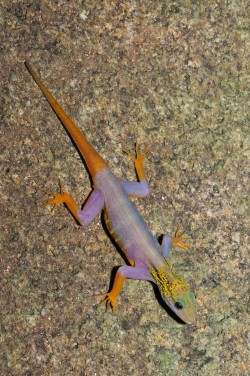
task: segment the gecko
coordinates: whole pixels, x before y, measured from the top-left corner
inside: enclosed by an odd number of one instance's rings
[[[196,319],[195,297],[189,285],[174,270],[169,261],[171,245],[176,245],[188,250],[188,245],[183,241],[187,238],[178,229],[173,237],[164,235],[160,244],[150,231],[146,223],[131,199],[133,197],[142,197],[149,194],[149,188],[146,177],[144,166],[147,154],[144,148],[140,151],[137,141],[135,145],[135,156],[129,152],[125,151],[129,158],[133,161],[138,181],[118,180],[102,157],[88,141],[85,136],[65,112],[41,80],[29,62],[25,62],[25,65],[57,116],[60,120],[82,156],[84,160],[91,177],[93,189],[83,208],[79,207],[71,195],[64,191],[60,185],[60,193],[46,191],[47,197],[46,203],[53,205],[53,208],[61,204],[65,205],[80,225],[87,226],[100,212],[104,210],[104,219],[109,232],[124,254],[128,263],[118,268],[114,280],[112,289],[104,294],[98,294],[103,296],[102,301],[115,312],[117,298],[126,279],[148,280],[157,285],[163,300],[183,323],[190,324],[195,323]]]

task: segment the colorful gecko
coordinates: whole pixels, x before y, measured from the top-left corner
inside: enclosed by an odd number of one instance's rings
[[[109,232],[125,254],[130,266],[122,266],[117,270],[113,286],[110,292],[105,293],[103,301],[115,311],[117,298],[126,278],[146,280],[154,282],[158,287],[164,301],[181,320],[189,324],[194,323],[196,319],[195,298],[187,283],[177,275],[168,261],[171,243],[187,250],[188,246],[183,242],[184,236],[177,231],[173,238],[164,235],[161,246],[150,232],[142,217],[129,197],[145,196],[150,192],[146,179],[143,165],[146,155],[145,151],[140,152],[136,142],[136,158],[127,151],[128,156],[134,163],[139,182],[118,181],[106,163],[72,121],[47,89],[29,63],[25,62],[26,66],[30,73],[70,135],[84,159],[92,178],[94,188],[82,211],[71,196],[60,188],[60,193],[45,192],[53,198],[48,198],[47,203],[55,206],[64,203],[72,214],[81,225],[88,225],[97,215],[100,211],[104,209],[104,217]]]

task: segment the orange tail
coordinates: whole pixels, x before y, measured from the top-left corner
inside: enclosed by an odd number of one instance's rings
[[[87,140],[85,136],[81,132],[79,129],[68,116],[59,104],[45,86],[40,79],[29,63],[25,62],[26,67],[41,90],[45,96],[52,108],[63,124],[74,141],[85,161],[89,170],[90,174],[94,177],[96,173],[106,167],[107,165],[100,155],[96,151]]]

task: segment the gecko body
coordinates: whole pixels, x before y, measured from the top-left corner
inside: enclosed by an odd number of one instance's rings
[[[120,181],[116,178],[106,163],[64,111],[42,82],[30,64],[26,62],[26,66],[53,109],[74,141],[84,159],[93,181],[93,190],[82,211],[71,196],[61,189],[60,193],[46,192],[51,196],[46,202],[55,206],[64,203],[76,219],[82,225],[88,225],[100,211],[104,210],[104,217],[108,230],[125,255],[130,265],[121,266],[117,271],[111,291],[104,294],[104,302],[114,310],[116,309],[116,300],[126,278],[149,280],[158,286],[163,300],[175,313],[178,317],[186,323],[194,323],[196,319],[195,298],[193,293],[187,283],[177,275],[169,262],[169,251],[171,244],[187,249],[187,245],[183,242],[184,236],[177,231],[175,237],[164,235],[161,246],[149,230],[145,222],[130,197],[145,196],[150,192],[147,182],[143,165],[146,155],[144,151],[140,152],[136,142],[136,157],[127,152],[129,158],[133,160],[139,181],[138,182]]]

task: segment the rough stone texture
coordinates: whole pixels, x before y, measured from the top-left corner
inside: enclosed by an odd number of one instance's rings
[[[76,375],[96,376],[114,375],[193,376],[206,375],[227,376],[247,375],[247,248],[249,244],[247,216],[249,194],[248,189],[249,128],[247,121],[247,28],[249,24],[247,1],[93,1],[3,1],[1,5],[2,94],[1,99],[1,165],[2,169],[1,212],[1,329],[0,374],[5,376]],[[191,246],[189,251],[173,251],[172,260],[174,266],[194,288],[197,298],[198,321],[196,326],[181,325],[173,319],[159,303],[150,284],[142,281],[127,281],[119,299],[117,314],[106,313],[95,294],[108,289],[112,267],[125,263],[106,235],[98,218],[86,229],[79,227],[62,206],[52,212],[41,203],[45,196],[40,189],[58,190],[58,178],[80,203],[90,192],[90,183],[79,156],[61,125],[30,76],[23,63],[26,58],[30,59],[47,85],[119,177],[135,178],[132,165],[122,153],[122,146],[132,150],[136,138],[151,150],[146,167],[152,195],[136,202],[154,234],[173,233],[177,226],[187,230]]]

